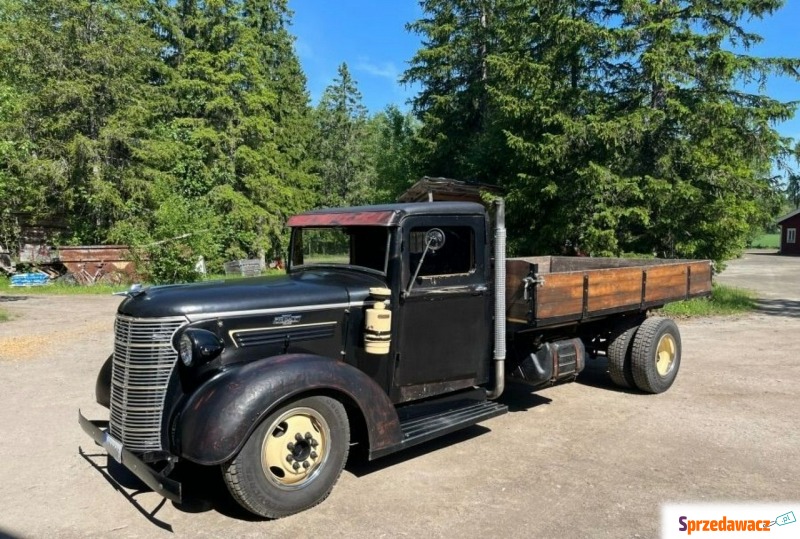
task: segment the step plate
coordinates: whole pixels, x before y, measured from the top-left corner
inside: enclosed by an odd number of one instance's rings
[[[403,441],[396,445],[372,454],[371,459],[377,458],[436,438],[503,414],[508,412],[507,406],[491,401],[484,401],[447,411],[407,420],[400,423],[403,434]]]

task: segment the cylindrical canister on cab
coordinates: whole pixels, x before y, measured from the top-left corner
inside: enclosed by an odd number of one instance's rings
[[[391,342],[391,318],[392,314],[387,305],[391,292],[388,288],[376,287],[369,290],[371,296],[375,301],[372,307],[368,308],[365,312],[365,332],[364,337],[365,349],[367,353],[379,355],[389,353]]]

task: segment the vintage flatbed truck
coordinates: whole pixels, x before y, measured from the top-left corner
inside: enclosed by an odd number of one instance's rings
[[[114,351],[99,372],[95,400],[111,410],[109,422],[89,420],[79,413],[80,426],[116,460],[163,496],[179,502],[184,495],[180,483],[170,476],[179,460],[220,469],[232,497],[251,512],[274,519],[310,508],[327,497],[343,469],[351,444],[361,444],[371,460],[507,412],[507,407],[498,401],[508,377],[537,387],[576,379],[587,359],[607,357],[609,374],[618,385],[660,394],[672,385],[681,363],[681,339],[673,321],[646,313],[670,301],[711,294],[711,269],[709,261],[539,257],[506,259],[503,202],[495,202],[494,225],[482,205],[462,202],[418,203],[317,210],[290,218],[292,231],[286,276],[131,289],[117,310]]]

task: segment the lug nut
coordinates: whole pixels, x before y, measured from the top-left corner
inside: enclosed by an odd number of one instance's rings
[[[312,436],[308,431],[305,435],[305,439],[307,440],[311,440],[312,438]]]
[[[304,469],[308,469],[310,466],[309,462],[308,461],[304,461],[302,465]]]
[[[295,450],[294,449],[294,444],[290,442],[290,443],[287,444],[287,449],[291,451]]]
[[[318,442],[316,440],[312,439],[309,443],[310,446],[316,448],[318,446]]]
[[[291,455],[287,455],[286,457],[286,461],[290,463],[292,462],[293,458],[293,456]]]
[[[302,441],[303,441],[303,437],[300,433],[296,433],[295,438],[295,440],[299,442]]]
[[[292,466],[294,470],[298,470],[300,468],[300,464],[298,462],[294,462]]]
[[[313,450],[310,454],[310,456],[312,459],[316,459],[318,458],[318,454],[314,451]]]

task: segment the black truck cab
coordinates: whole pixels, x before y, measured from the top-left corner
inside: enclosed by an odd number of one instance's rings
[[[330,272],[363,273],[379,277],[391,292],[392,318],[390,351],[380,358],[365,352],[362,342],[360,312],[350,311],[350,345],[340,351],[345,360],[367,373],[384,389],[396,404],[488,382],[488,359],[491,353],[491,279],[487,235],[487,217],[482,205],[466,203],[392,205],[317,211],[290,219],[289,224],[293,229],[288,274],[290,278],[308,273]],[[435,234],[438,244],[426,247],[426,239]]]

